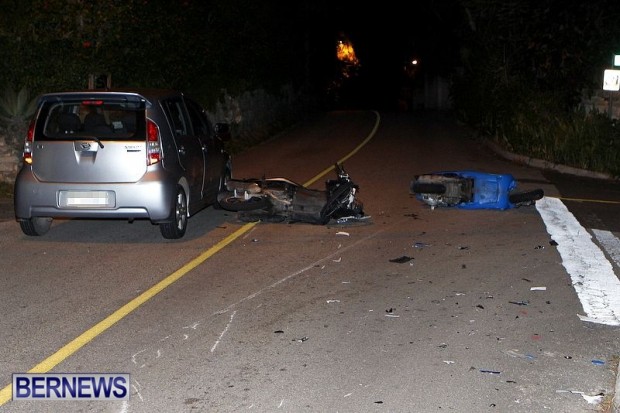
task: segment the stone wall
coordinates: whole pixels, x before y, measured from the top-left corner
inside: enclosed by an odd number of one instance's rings
[[[13,183],[19,168],[21,160],[21,153],[20,153],[8,145],[4,136],[0,136],[0,182]]]
[[[233,137],[232,142],[232,149],[247,147],[279,132],[288,126],[302,119],[306,113],[312,112],[316,106],[316,102],[290,87],[283,87],[278,94],[269,93],[263,90],[258,90],[246,92],[239,96],[226,95],[208,115],[213,122],[225,122],[230,124]]]

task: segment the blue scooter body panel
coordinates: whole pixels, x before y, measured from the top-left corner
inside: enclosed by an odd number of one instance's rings
[[[505,210],[515,207],[509,200],[509,193],[517,187],[517,182],[511,174],[497,174],[487,173],[476,171],[467,170],[463,171],[453,171],[441,172],[438,174],[446,174],[455,175],[474,180],[473,191],[473,201],[460,203],[456,207],[462,209],[494,209]]]

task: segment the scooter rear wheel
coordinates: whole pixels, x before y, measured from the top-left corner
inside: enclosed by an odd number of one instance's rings
[[[261,197],[251,197],[247,199],[240,198],[235,196],[231,193],[222,193],[218,198],[218,203],[223,209],[236,212],[241,211],[250,211],[254,210],[263,209],[269,206],[270,202],[268,198],[263,196]]]
[[[411,192],[418,194],[444,194],[446,191],[446,186],[442,184],[414,182],[411,186]]]

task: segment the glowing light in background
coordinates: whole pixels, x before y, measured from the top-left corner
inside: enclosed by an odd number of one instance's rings
[[[337,46],[337,58],[342,62],[347,64],[356,66],[359,65],[359,61],[355,54],[353,46],[349,41],[343,40],[339,40]]]
[[[340,33],[336,43],[336,63],[334,75],[327,88],[327,93],[333,103],[340,103],[342,98],[342,93],[354,80],[357,76],[361,65],[351,42],[344,33]]]
[[[419,59],[415,58],[411,58],[405,65],[404,68],[404,72],[406,76],[412,79],[415,77],[418,71],[420,63]]]

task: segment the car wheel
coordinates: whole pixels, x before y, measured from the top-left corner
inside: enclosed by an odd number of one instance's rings
[[[178,239],[183,237],[186,231],[188,218],[187,213],[187,198],[185,192],[179,185],[171,213],[173,220],[172,222],[159,223],[159,225],[162,236],[167,239]]]
[[[25,235],[32,236],[39,236],[43,235],[48,232],[51,226],[53,219],[50,217],[32,217],[32,218],[24,220],[19,221],[21,229]]]

